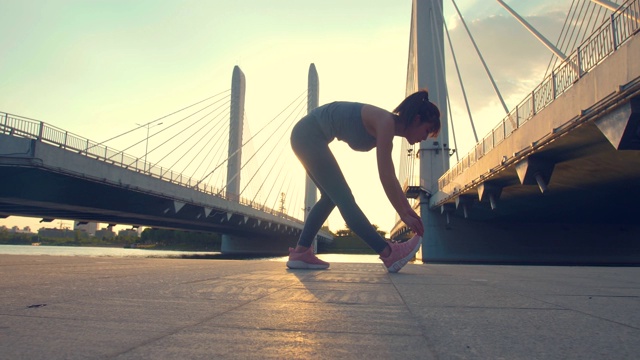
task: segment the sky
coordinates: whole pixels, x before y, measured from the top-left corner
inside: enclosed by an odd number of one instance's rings
[[[0,111],[36,119],[96,141],[101,141],[163,116],[213,94],[229,89],[233,67],[240,66],[247,82],[245,112],[252,130],[260,128],[260,123],[272,119],[307,87],[307,72],[310,64],[315,63],[320,79],[320,104],[338,100],[359,101],[392,110],[405,96],[411,5],[411,0],[328,0],[322,1],[286,0],[208,1],[148,0],[0,0]],[[509,108],[514,107],[543,79],[551,54],[496,2],[487,0],[457,0],[458,4]],[[478,134],[481,138],[502,119],[505,114],[449,0],[444,0],[445,15],[469,99]],[[395,213],[378,181],[375,152],[357,153],[336,140],[331,146],[360,206],[372,222],[388,232],[395,223]],[[511,1],[505,1],[554,43],[570,6],[569,0]],[[448,62],[447,73],[459,154],[462,158],[475,144],[452,66]],[[0,220],[0,225],[40,228],[39,219],[12,217]],[[336,209],[328,221],[332,230],[344,229],[344,222]],[[394,160],[398,169],[400,142],[394,148]],[[301,171],[300,165],[292,162],[292,170]]]

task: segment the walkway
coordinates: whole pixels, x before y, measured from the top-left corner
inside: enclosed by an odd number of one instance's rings
[[[387,274],[381,264],[357,264],[335,263],[329,271],[288,271],[280,261],[253,261],[84,257],[22,256],[0,255],[0,353],[3,359],[181,359],[248,358],[315,359],[429,359],[433,358],[520,359],[631,359],[640,355],[640,268],[509,266],[410,265],[399,274]]]

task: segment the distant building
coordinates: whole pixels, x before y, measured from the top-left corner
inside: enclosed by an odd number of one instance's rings
[[[74,221],[74,230],[78,230],[83,231],[90,235],[91,236],[96,236],[96,232],[98,229],[98,223],[96,222],[87,222],[89,223],[78,221]]]

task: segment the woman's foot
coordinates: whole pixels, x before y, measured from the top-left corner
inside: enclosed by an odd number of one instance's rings
[[[388,256],[384,257],[381,254],[380,258],[390,273],[396,273],[409,262],[413,258],[420,247],[422,238],[416,234],[413,238],[408,241],[400,243],[389,243],[388,246],[391,252]]]
[[[289,248],[289,259],[285,265],[290,269],[325,269],[329,268],[330,264],[317,258],[313,251],[311,247],[303,252],[296,252],[293,248]]]

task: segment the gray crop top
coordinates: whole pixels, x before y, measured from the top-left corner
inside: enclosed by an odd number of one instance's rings
[[[309,115],[313,115],[323,132],[329,142],[336,138],[347,143],[353,149],[357,151],[368,151],[372,149],[376,146],[376,138],[369,134],[364,126],[362,119],[361,112],[363,105],[362,103],[348,102],[333,102],[321,106],[313,110]]]

